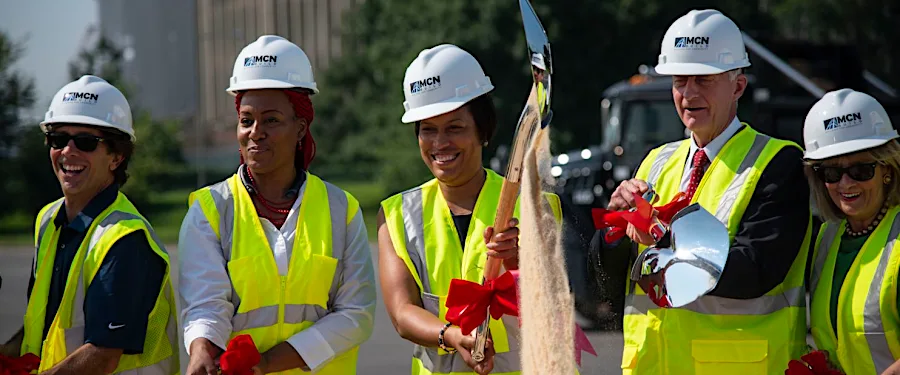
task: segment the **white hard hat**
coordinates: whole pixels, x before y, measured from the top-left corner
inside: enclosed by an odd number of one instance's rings
[[[318,93],[309,58],[302,49],[295,44],[284,38],[276,35],[264,35],[242,49],[235,62],[228,92],[234,96],[239,91],[254,89],[279,89],[302,88],[311,90],[314,94]]]
[[[408,123],[419,121],[453,111],[479,96],[492,91],[494,87],[478,62],[471,54],[454,45],[443,44],[422,51],[406,70],[403,84],[405,100],[404,105],[405,111],[401,122]]]
[[[540,69],[545,71],[547,70],[543,54],[537,53],[533,53],[532,56],[531,61],[532,65],[533,65]]]
[[[829,92],[813,105],[806,117],[804,127],[805,159],[819,160],[852,153],[882,145],[899,136],[893,127],[885,109],[877,100],[867,94],[849,89],[843,89]]]
[[[121,91],[100,77],[89,75],[85,75],[75,81],[71,82],[64,86],[56,93],[44,118],[40,125],[44,132],[48,132],[48,125],[56,123],[63,123],[80,124],[115,129],[128,134],[132,141],[136,139],[133,128],[132,115],[129,103]]]
[[[675,21],[668,29],[663,39],[657,65],[655,69],[657,73],[665,75],[709,75],[722,73],[731,70],[750,66],[749,56],[746,52],[741,31],[732,20],[716,10],[693,10]]]

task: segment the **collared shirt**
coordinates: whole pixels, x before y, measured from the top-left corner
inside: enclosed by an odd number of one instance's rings
[[[709,161],[714,160],[717,155],[725,144],[729,140],[741,129],[742,125],[736,115],[724,131],[702,148],[705,152]],[[680,191],[686,191],[690,180],[691,173],[693,169],[692,160],[697,150],[701,149],[696,143],[693,134],[690,138],[690,148],[688,156],[686,160],[680,186]]]
[[[166,270],[165,262],[154,253],[143,231],[136,231],[121,238],[112,246],[104,258],[98,271],[85,293],[85,300],[83,308],[85,315],[85,327],[84,342],[106,348],[123,349],[125,354],[142,354],[149,315],[155,304]],[[52,272],[43,334],[45,338],[61,304],[71,266],[93,220],[114,202],[118,194],[118,186],[114,184],[99,192],[70,223],[64,202],[52,222],[60,232]],[[33,273],[27,290],[29,299],[35,281]]]
[[[339,281],[337,292],[329,296],[332,309],[312,326],[286,340],[303,359],[312,371],[316,371],[337,356],[359,345],[370,337],[373,328],[376,299],[375,282],[371,251],[361,210],[348,223],[345,249],[335,250],[335,254],[341,254],[335,276]],[[179,237],[179,292],[183,307],[181,318],[184,325],[184,344],[189,354],[191,342],[198,338],[205,338],[224,350],[232,331],[231,320],[237,308],[232,302],[232,288],[221,244],[197,202],[190,207],[182,225]],[[259,217],[272,251],[280,275],[287,275],[299,213],[299,208],[306,186],[304,179],[297,191],[297,197],[284,223],[280,229],[263,217]],[[316,220],[314,216],[306,220]]]

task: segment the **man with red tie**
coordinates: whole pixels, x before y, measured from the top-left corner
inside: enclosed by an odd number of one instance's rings
[[[727,227],[731,241],[729,257],[716,288],[693,303],[677,308],[658,308],[634,281],[628,282],[623,328],[625,339],[622,367],[624,374],[695,374],[708,373],[767,374],[783,372],[790,358],[798,358],[804,351],[806,338],[804,276],[811,225],[809,194],[802,168],[802,151],[797,144],[763,135],[736,118],[737,104],[748,84],[742,69],[750,65],[740,30],[732,20],[716,10],[694,10],[675,21],[664,36],[657,73],[672,76],[672,92],[677,113],[691,134],[688,139],[665,144],[649,152],[631,180],[623,181],[612,195],[608,210],[626,210],[635,206],[634,193],[643,194],[651,184],[659,197],[658,204],[669,203],[677,193],[682,192],[715,216]],[[653,237],[630,225],[626,232],[634,244],[632,258],[655,242]],[[606,248],[613,246],[597,240],[593,243]],[[604,268],[626,266],[605,264]]]

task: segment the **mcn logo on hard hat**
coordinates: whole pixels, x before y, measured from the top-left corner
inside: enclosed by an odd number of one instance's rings
[[[63,94],[62,103],[77,103],[92,104],[96,104],[99,98],[99,94],[94,93],[74,92]]]
[[[710,37],[675,37],[675,49],[708,49]]]
[[[251,56],[245,57],[244,62],[244,67],[274,67],[277,63],[277,56],[271,55],[264,55],[262,56]]]
[[[410,90],[411,94],[416,94],[433,90],[439,88],[441,84],[441,80],[440,76],[436,76],[413,82],[410,83]]]
[[[862,123],[861,113],[853,113],[824,120],[823,122],[826,130],[830,130],[849,127],[861,125]]]

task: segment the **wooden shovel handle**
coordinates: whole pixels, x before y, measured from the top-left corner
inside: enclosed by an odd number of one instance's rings
[[[494,233],[499,233],[509,229],[509,222],[513,216],[520,189],[522,174],[522,167],[526,153],[530,146],[531,138],[540,125],[540,113],[538,109],[536,90],[533,86],[528,98],[529,109],[527,108],[519,124],[517,129],[507,170],[507,176],[504,180],[501,191],[493,225]],[[487,257],[483,273],[484,280],[491,280],[499,276],[502,260],[495,258]]]
[[[512,182],[508,180],[504,180],[501,189],[499,201],[493,226],[494,228],[494,233],[500,233],[509,229],[509,223],[513,216],[514,211],[520,188],[520,182]],[[499,276],[500,268],[502,263],[501,259],[491,257],[487,257],[484,272],[484,276],[485,280],[491,280]]]

